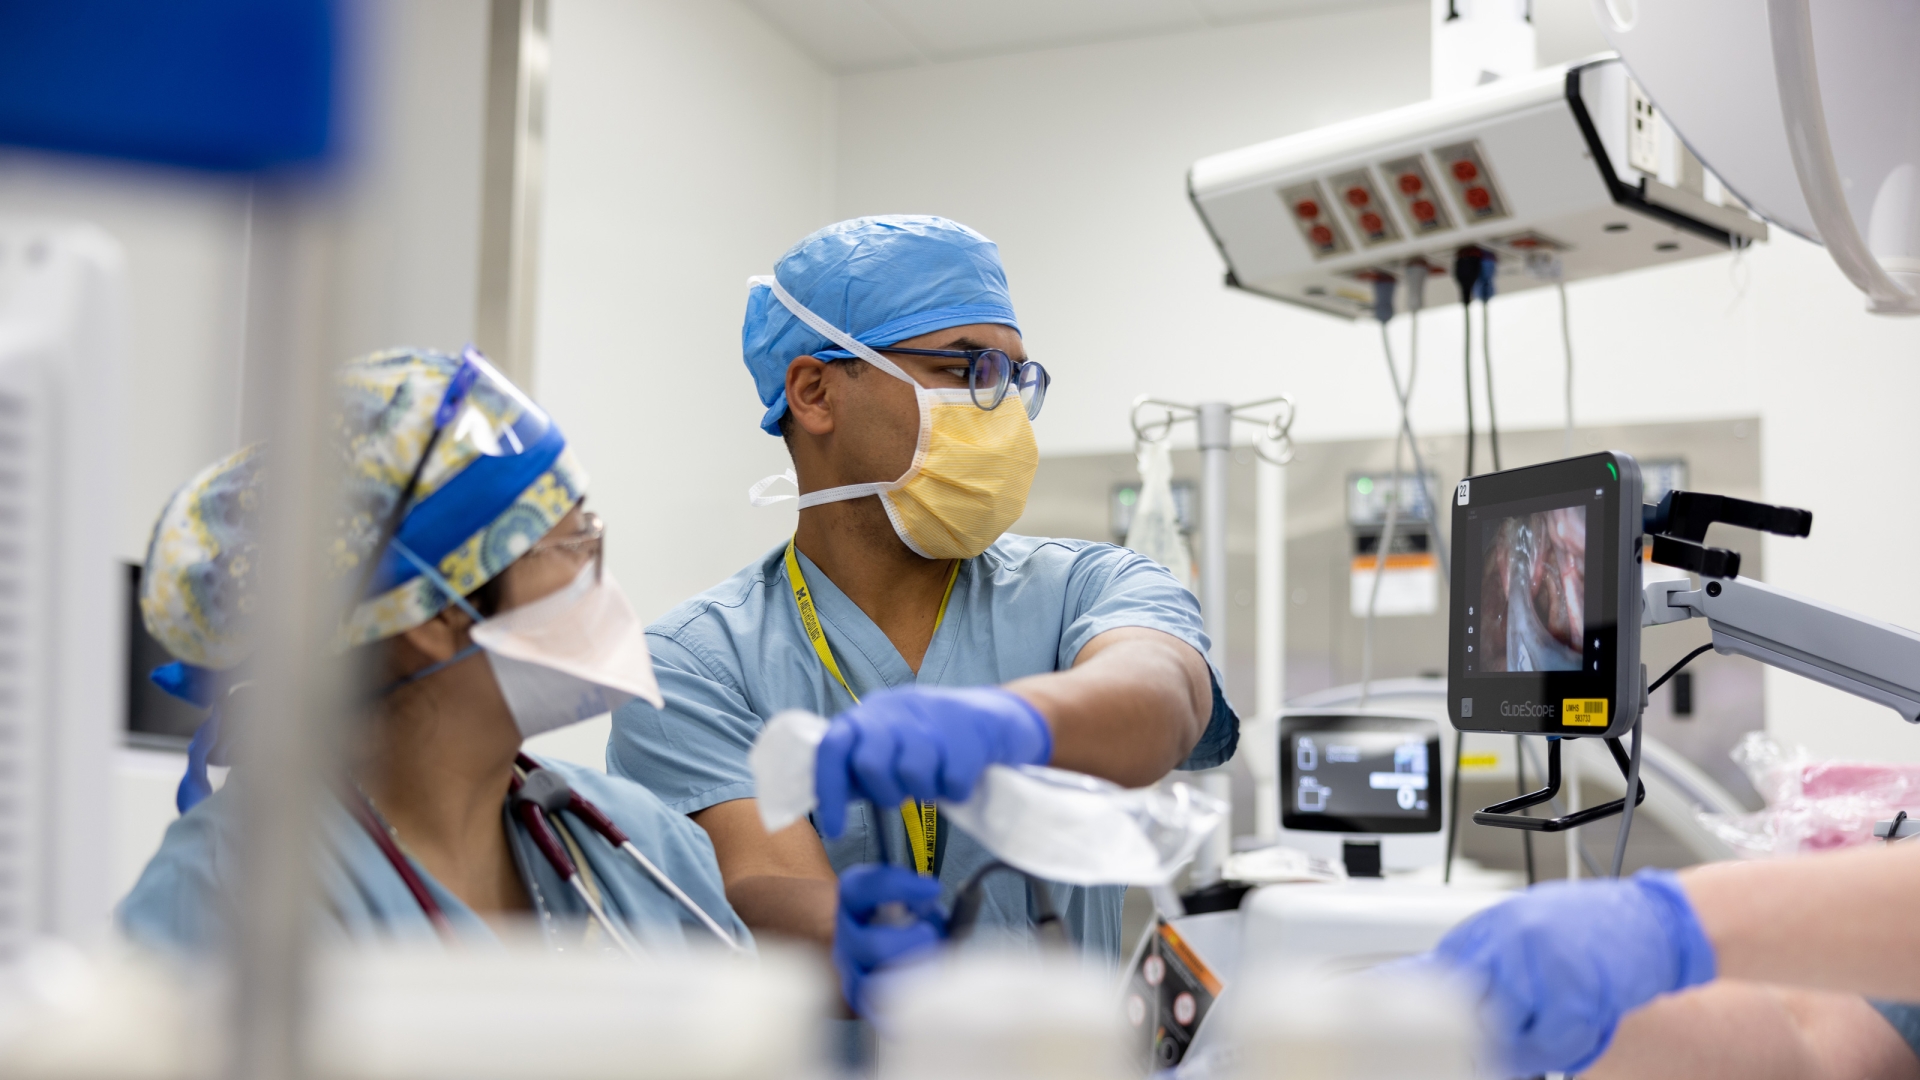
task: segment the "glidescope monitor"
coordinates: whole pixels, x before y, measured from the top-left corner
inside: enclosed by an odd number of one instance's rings
[[[1472,477],[1458,483],[1452,506],[1453,557],[1450,610],[1448,712],[1459,730],[1524,734],[1617,737],[1628,732],[1640,712],[1644,674],[1640,664],[1642,485],[1637,463],[1626,453],[1606,452]]]

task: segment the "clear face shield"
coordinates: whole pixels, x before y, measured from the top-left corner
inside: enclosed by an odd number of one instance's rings
[[[469,447],[486,457],[510,457],[524,453],[554,426],[545,412],[502,375],[470,344],[462,353],[462,365],[451,382],[435,417],[435,437],[454,447]]]
[[[467,346],[435,412],[434,427],[379,534],[369,572],[355,597],[356,602],[378,596],[418,575],[418,561],[436,563],[442,554],[483,526],[503,497],[523,490],[550,467],[566,443],[549,416],[487,361],[474,347]],[[431,473],[454,475],[422,496],[423,480]]]

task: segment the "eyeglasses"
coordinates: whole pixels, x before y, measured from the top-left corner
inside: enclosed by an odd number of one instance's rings
[[[577,562],[593,561],[595,571],[595,580],[599,582],[603,569],[606,526],[602,518],[595,513],[588,511],[582,513],[582,529],[564,536],[550,533],[527,549],[521,557],[531,558],[537,555],[564,554],[573,556]]]
[[[1039,363],[1032,361],[1015,361],[1000,349],[943,350],[884,347],[879,352],[932,357],[964,358],[968,360],[968,384],[974,405],[990,412],[1002,402],[1010,386],[1016,387],[1029,419],[1037,418],[1042,408],[1051,377]]]

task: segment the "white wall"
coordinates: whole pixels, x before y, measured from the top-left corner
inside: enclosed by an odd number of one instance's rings
[[[739,335],[748,275],[766,273],[791,243],[828,221],[833,81],[789,43],[735,3],[702,1],[558,0],[553,9],[548,173],[536,361],[536,394],[572,439],[592,477],[590,501],[610,522],[609,559],[644,619],[733,574],[792,530],[792,510],[749,508],[744,489],[787,464],[782,442],[757,430],[761,408],[741,359]]]
[[[1286,391],[1299,400],[1302,438],[1388,436],[1394,419],[1376,330],[1235,293],[1220,286],[1222,266],[1184,195],[1184,169],[1197,157],[1425,97],[1427,41],[1423,5],[1314,16],[1276,23],[846,77],[840,83],[835,216],[891,212],[941,212],[973,225],[1001,244],[1031,349],[1057,376],[1039,432],[1046,453],[1109,451],[1128,447],[1127,406],[1137,393],[1240,401]],[[1920,528],[1920,501],[1910,496],[1920,435],[1908,417],[1920,379],[1920,322],[1872,318],[1820,249],[1782,235],[1755,251],[1571,287],[1578,418],[1595,423],[1761,415],[1767,497],[1817,511],[1812,539],[1769,541],[1766,560],[1773,582],[1894,622],[1920,626],[1920,567],[1900,554]],[[1550,291],[1497,299],[1493,312],[1501,422],[1508,428],[1557,426],[1562,418],[1558,309]],[[1883,710],[1788,675],[1768,672],[1768,721],[1774,732],[1823,752],[1920,759],[1920,735]],[[1452,308],[1422,321],[1427,361],[1416,392],[1415,425],[1426,431],[1460,430],[1464,408],[1457,370],[1460,317]],[[1599,47],[1585,2],[1542,4],[1542,62],[1570,59]]]
[[[473,337],[477,294],[488,5],[476,0],[408,0],[366,6],[375,17],[364,36],[368,52],[362,67],[369,73],[350,207],[344,219],[346,272],[340,275],[340,360],[382,348],[410,346],[458,352]]]
[[[1427,88],[1425,8],[1406,5],[850,77],[841,80],[836,215],[908,212],[940,213],[973,225],[1000,244],[1031,355],[1045,363],[1056,379],[1038,430],[1043,453],[1082,452],[1128,446],[1127,409],[1145,391],[1180,399],[1264,397],[1291,388],[1291,357],[1333,357],[1352,350],[1353,328],[1222,288],[1223,265],[1184,194],[1186,169],[1199,156],[1423,99]]]

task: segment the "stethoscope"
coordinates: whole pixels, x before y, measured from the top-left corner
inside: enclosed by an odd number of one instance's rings
[[[547,862],[584,903],[595,921],[626,954],[637,958],[643,950],[610,918],[563,844],[549,816],[568,810],[611,845],[627,854],[656,883],[732,951],[743,951],[738,941],[662,871],[658,868],[603,811],[571,788],[564,778],[522,753],[517,755],[510,783],[510,812],[525,828]],[[452,936],[452,924],[410,860],[404,855],[364,794],[356,791],[356,798],[348,800],[351,810],[441,936]]]

